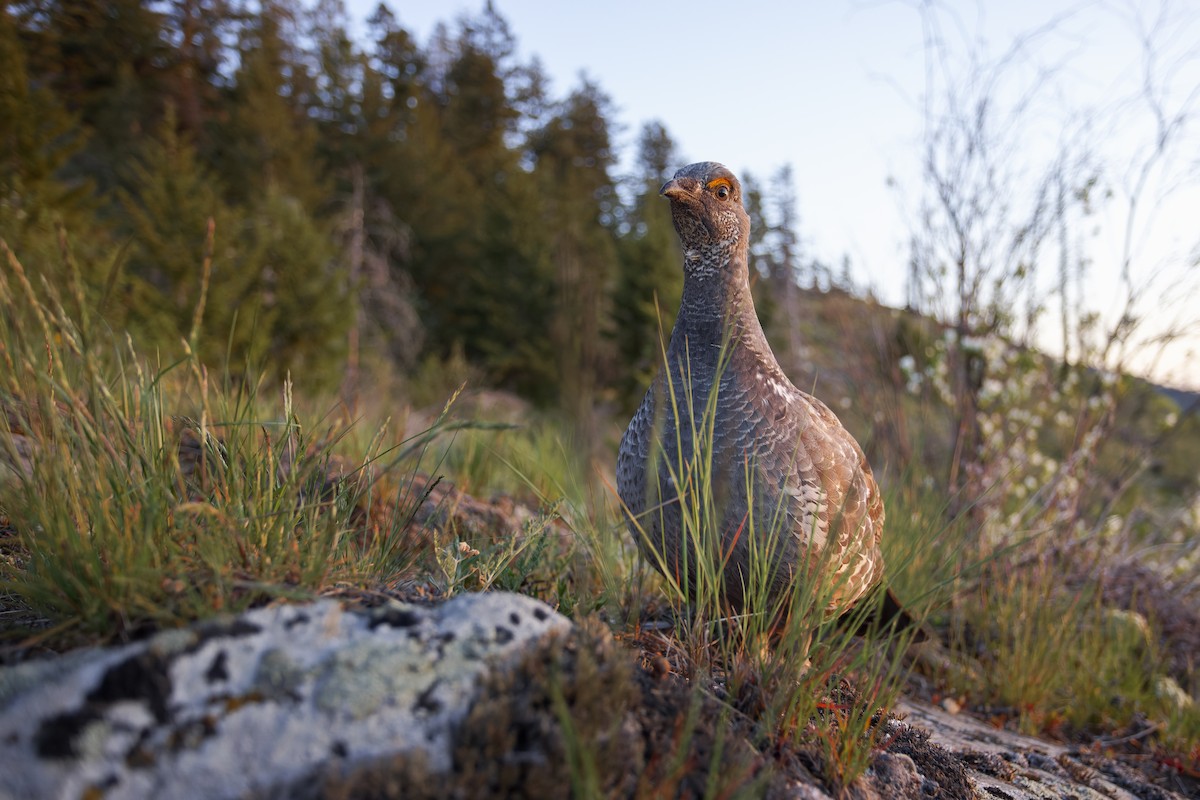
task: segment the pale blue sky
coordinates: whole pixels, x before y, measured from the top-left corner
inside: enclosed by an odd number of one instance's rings
[[[511,25],[524,60],[536,54],[552,79],[552,94],[564,97],[584,71],[615,101],[621,156],[630,159],[641,124],[657,118],[668,128],[685,161],[714,160],[765,179],[785,162],[793,166],[801,222],[799,232],[810,254],[835,265],[848,253],[857,283],[871,286],[883,302],[903,304],[908,234],[917,197],[925,63],[920,15],[905,2],[782,2],[734,4],[704,0],[683,3],[619,0],[586,3],[539,0],[497,0],[496,7]],[[1141,60],[1130,9],[1150,4],[1085,4],[1048,0],[1011,0],[985,3],[945,2],[962,25],[947,34],[978,42],[993,55],[1003,51],[1015,35],[1065,15],[1055,33],[1041,39],[1032,63],[1056,69],[1055,90],[1045,98],[1044,129],[1029,134],[1031,152],[1055,137],[1066,119],[1065,110],[1104,106],[1135,91]],[[1191,189],[1164,208],[1142,251],[1153,264],[1181,257],[1196,240],[1200,182],[1191,163]],[[401,24],[425,45],[435,24],[481,10],[484,0],[390,3]],[[1120,248],[1100,237],[1093,270],[1096,307],[1111,312],[1117,290],[1111,252]],[[1188,346],[1176,346],[1155,369],[1157,376],[1172,383],[1200,386],[1200,363],[1188,356]],[[1135,151],[1139,128],[1134,123],[1098,144],[1114,162],[1126,163]],[[1173,49],[1200,50],[1200,25],[1161,33]],[[1200,60],[1192,59],[1174,80],[1177,99],[1200,86]],[[350,15],[361,21],[376,7],[376,0],[349,0]],[[1123,216],[1104,220],[1105,227],[1124,234]]]

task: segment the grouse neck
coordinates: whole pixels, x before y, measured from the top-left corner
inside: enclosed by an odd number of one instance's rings
[[[747,336],[762,336],[749,287],[748,272],[744,250],[736,248],[723,259],[701,263],[691,263],[691,252],[685,256],[684,281],[679,311],[672,339],[677,340],[684,336],[691,345],[720,345],[730,335],[736,339],[743,339]]]

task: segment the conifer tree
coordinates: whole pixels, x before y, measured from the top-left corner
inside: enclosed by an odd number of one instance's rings
[[[610,382],[614,358],[611,338],[604,335],[612,313],[610,303],[617,270],[617,251],[610,223],[618,197],[609,171],[614,160],[609,133],[610,102],[596,84],[584,79],[534,139],[533,148],[540,189],[548,204],[545,218],[552,237],[558,300],[552,328],[558,360],[561,402],[565,411],[579,423],[585,442],[595,443],[595,408],[598,385]]]
[[[463,341],[462,297],[466,271],[482,268],[480,246],[482,222],[482,198],[476,182],[442,134],[442,123],[436,107],[427,100],[416,105],[405,128],[405,137],[387,164],[380,165],[381,192],[400,221],[412,232],[408,268],[418,289],[421,313],[429,333],[429,344],[435,353],[448,354]]]
[[[435,37],[432,54],[418,53],[388,15],[376,14],[381,44],[377,56],[381,71],[406,99],[395,115],[401,134],[394,154],[381,169],[383,190],[397,216],[412,232],[411,258],[407,263],[416,284],[432,353],[445,357],[459,351],[483,369],[490,383],[519,391],[540,402],[556,398],[554,343],[548,332],[555,286],[548,234],[542,223],[543,198],[540,185],[522,162],[522,153],[513,145],[519,136],[517,101],[505,76],[517,74],[511,58],[515,48],[505,22],[490,9],[478,18],[463,18],[454,37],[443,28]]]
[[[515,153],[507,170],[496,175],[485,203],[481,265],[469,272],[463,312],[472,353],[477,353],[487,374],[496,384],[516,391],[538,403],[550,403],[558,398],[554,342],[547,323],[554,315],[554,275],[549,236],[539,223],[543,216],[542,200],[534,177],[517,166]]]
[[[339,260],[350,291],[356,300],[356,310],[348,330],[346,360],[342,389],[347,405],[353,407],[359,396],[364,351],[372,347],[404,369],[417,364],[423,339],[423,329],[414,306],[411,282],[405,270],[410,229],[398,217],[382,192],[382,168],[393,162],[397,148],[396,134],[405,128],[408,108],[388,95],[380,60],[370,58],[352,42],[342,0],[322,0],[313,12],[310,36],[316,47],[318,68],[314,73],[316,90],[311,100],[310,114],[318,120],[318,150],[333,187],[324,211],[330,215]],[[374,15],[385,25],[394,26],[394,17],[389,22],[385,8]]]
[[[768,289],[768,280],[775,270],[773,263],[776,255],[772,247],[771,238],[772,223],[768,215],[768,199],[757,177],[748,171],[743,174],[742,181],[744,204],[750,219],[749,262],[751,286],[757,313],[765,330],[771,331],[778,311],[778,300]]]
[[[76,117],[67,112],[49,88],[35,85],[27,70],[27,63],[14,18],[6,10],[0,13],[0,236],[19,254],[26,256],[35,248],[43,252],[50,249],[54,222],[59,221],[69,227],[82,227],[85,221],[84,200],[88,187],[78,182],[73,186],[60,179],[61,170],[83,144]]]
[[[676,164],[675,144],[660,122],[645,124],[639,137],[638,172],[633,179],[636,189],[634,204],[626,221],[627,229],[620,241],[620,268],[613,306],[613,330],[622,369],[621,400],[627,410],[637,403],[662,360],[661,342],[669,335],[677,309],[682,286],[681,253],[670,216],[669,205],[658,194]]]
[[[776,171],[771,180],[771,193],[775,208],[775,217],[767,232],[771,243],[768,278],[770,293],[777,306],[783,306],[783,319],[769,319],[763,323],[774,336],[775,344],[790,355],[799,352],[800,344],[797,325],[788,323],[787,316],[794,312],[802,264],[802,251],[797,229],[799,221],[791,165],[785,164]],[[772,330],[771,322],[781,322],[777,330]]]
[[[460,314],[465,353],[478,359],[491,380],[539,402],[556,400],[554,343],[545,322],[553,316],[554,272],[550,256],[550,235],[539,222],[543,217],[543,197],[535,177],[521,165],[521,151],[509,144],[519,136],[519,109],[535,102],[527,79],[531,71],[515,62],[516,43],[507,22],[489,2],[479,16],[460,19],[456,55],[447,73],[443,122],[446,133],[474,181],[480,198],[479,261],[466,271]]]
[[[167,61],[167,49],[162,37],[163,16],[150,4],[134,0],[99,2],[95,0],[45,0],[28,4],[29,17],[37,23],[25,26],[31,76],[50,86],[68,110],[77,115],[87,137],[86,146],[73,156],[66,173],[69,177],[92,179],[103,192],[117,186],[122,164],[127,160],[130,142],[155,129],[161,113],[163,67]]]
[[[288,374],[305,390],[336,388],[341,377],[346,351],[346,334],[354,316],[354,300],[335,257],[333,243],[326,228],[315,221],[296,198],[272,188],[250,211],[250,224],[243,232],[244,265],[257,278],[242,314],[249,310],[256,314],[253,324],[255,354],[261,353],[265,363],[251,365],[252,371],[263,368],[280,378]]]
[[[411,34],[400,25],[394,14],[385,4],[381,3],[367,20],[369,35],[373,43],[373,64],[387,89],[386,93],[393,101],[392,115],[401,126],[405,123],[405,112],[416,106],[419,97],[426,92],[425,81],[428,62],[426,55],[416,44]]]
[[[504,74],[504,61],[509,58],[514,47],[507,25],[489,6],[480,19],[465,18],[460,22],[461,30],[453,46],[453,59],[444,77],[444,88],[442,92],[444,134],[461,157],[472,167],[477,174],[484,174],[495,170],[506,149],[505,135],[513,129],[517,114],[510,104]]]
[[[224,202],[219,181],[202,166],[191,143],[177,133],[173,108],[169,109],[157,137],[145,143],[127,178],[127,188],[119,192],[132,244],[125,270],[118,321],[133,332],[144,344],[174,349],[189,332],[196,307],[200,301],[210,218],[214,226],[210,281],[199,353],[203,360],[217,365],[224,359],[227,341],[236,356],[244,358],[251,347],[250,319],[242,318],[235,329],[235,316],[245,300],[253,294],[256,277],[241,252],[242,212]]]
[[[230,48],[225,41],[235,29],[237,14],[230,0],[170,0],[165,9],[164,35],[171,48],[164,76],[165,93],[176,110],[180,131],[187,134],[198,147],[207,129],[220,111],[220,87],[223,81],[222,74],[229,60]]]
[[[224,202],[220,182],[201,165],[193,146],[176,132],[174,112],[169,110],[158,138],[148,142],[121,196],[133,245],[127,264],[123,298],[123,322],[146,343],[174,350],[188,334],[201,299],[205,256],[212,255],[197,353],[203,361],[215,367],[226,366],[236,375],[248,366],[252,374],[263,371],[280,379],[290,371],[297,382],[312,387],[328,387],[335,384],[352,307],[345,283],[335,269],[330,236],[294,198],[274,190],[248,208]],[[207,239],[210,218],[214,226],[211,253]]]
[[[316,210],[328,192],[317,166],[317,132],[305,109],[304,100],[311,87],[307,70],[301,60],[293,29],[298,9],[291,0],[276,0],[264,4],[258,14],[240,31],[238,47],[240,62],[225,108],[225,120],[209,137],[215,152],[212,157],[232,201],[246,205],[264,196],[264,189],[281,192],[296,198],[309,213]]]

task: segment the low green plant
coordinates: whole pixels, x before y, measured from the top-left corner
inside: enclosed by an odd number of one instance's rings
[[[962,650],[976,652],[981,663],[979,692],[987,705],[1011,710],[1027,732],[1034,732],[1044,714],[1052,707],[1069,679],[1067,655],[1076,647],[1088,598],[1055,593],[1056,574],[1044,566],[1023,570],[1013,569],[1010,559],[989,566],[973,590],[973,598],[960,604],[964,611],[952,639]]]
[[[1024,732],[1076,735],[1129,730],[1130,726],[1149,725],[1137,735],[1181,753],[1193,752],[1200,744],[1200,711],[1166,672],[1153,625],[1138,614],[1108,608],[1101,604],[1095,585],[1085,581],[1063,582],[1064,566],[1035,541],[995,559],[985,567],[972,589],[957,599],[957,611],[950,629],[951,648],[961,657],[979,664],[963,683],[964,672],[951,681],[953,689],[967,694],[975,705],[984,707],[995,717],[1014,719]]]
[[[550,526],[557,517],[551,512],[531,518],[516,535],[497,537],[487,542],[473,542],[452,537],[448,542],[436,526],[430,532],[435,562],[440,573],[440,591],[449,596],[464,591],[488,591],[493,589],[516,591],[524,589],[531,575],[548,570],[547,563],[552,561],[556,554],[550,553]]]

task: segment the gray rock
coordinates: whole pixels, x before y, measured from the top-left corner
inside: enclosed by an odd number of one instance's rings
[[[1080,760],[1075,753],[1065,746],[996,728],[965,714],[952,715],[940,708],[916,701],[902,700],[893,711],[905,717],[907,722],[931,731],[930,741],[963,760],[970,780],[981,797],[999,797],[1011,800],[1057,800],[1068,797],[1084,800],[1137,800],[1140,796],[1183,800],[1179,794],[1146,783],[1143,776],[1125,776],[1118,782]]]
[[[122,647],[83,651],[66,661],[31,662],[0,671],[0,798],[83,797],[128,798],[280,796],[308,775],[402,753],[423,761],[431,774],[449,770],[451,732],[468,710],[481,677],[506,664],[551,632],[569,630],[570,622],[541,603],[518,594],[463,595],[431,609],[397,603],[372,610],[347,610],[335,601],[257,609],[237,617],[161,634],[146,641]]]
[[[888,793],[879,795],[898,798],[921,797],[927,781],[919,772],[911,757],[907,755],[889,753],[885,751],[876,756],[866,777],[867,781],[881,787],[887,787],[883,790]]]

